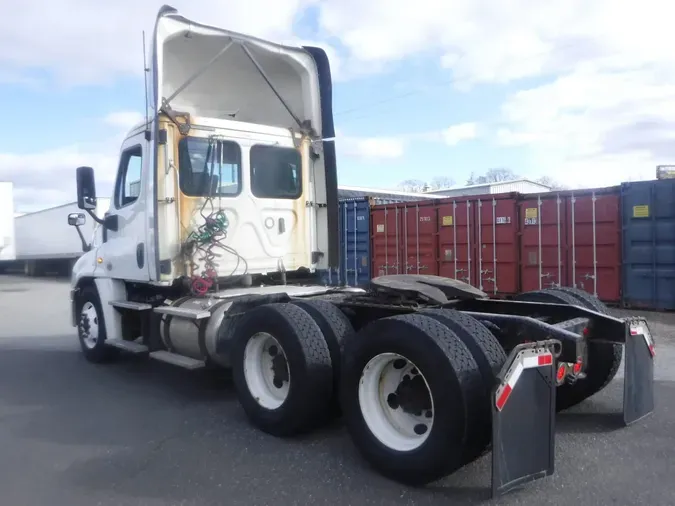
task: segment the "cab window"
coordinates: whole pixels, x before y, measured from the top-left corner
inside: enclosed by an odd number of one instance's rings
[[[195,197],[215,196],[222,197],[230,197],[238,195],[241,190],[241,151],[239,146],[236,142],[222,140],[212,141],[206,138],[184,137],[179,143],[179,171],[180,189],[185,195]]]
[[[140,194],[141,186],[142,164],[142,147],[138,145],[125,150],[122,154],[120,161],[120,167],[115,194],[115,205],[118,209],[126,206],[136,201]]]
[[[253,145],[250,151],[251,192],[256,198],[283,199],[298,199],[302,193],[301,157],[297,149],[276,146],[262,145]]]

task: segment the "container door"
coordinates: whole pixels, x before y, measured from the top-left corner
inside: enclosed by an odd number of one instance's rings
[[[361,286],[367,284],[370,280],[370,253],[369,249],[370,233],[369,204],[364,200],[354,201],[344,201],[340,203],[341,219],[340,227],[341,235],[341,273],[340,278],[343,284],[354,286]]]
[[[567,218],[568,256],[569,266],[566,285],[576,287],[594,295],[607,302],[618,302],[620,298],[620,271],[621,265],[620,242],[620,200],[618,194],[590,192],[570,196],[567,205]]]
[[[475,207],[477,244],[476,253],[478,265],[479,283],[478,288],[492,295],[503,295],[516,294],[519,290],[518,255],[518,229],[517,206],[516,200],[512,198],[504,199],[479,199]]]
[[[378,276],[398,274],[405,274],[405,263],[402,254],[402,218],[402,210],[396,205],[388,206],[384,205],[373,209],[371,213],[371,227],[372,241],[371,256],[372,260],[371,267],[374,276]]]
[[[660,310],[675,310],[675,221],[675,180],[664,180],[635,183],[625,183],[622,188],[623,246],[623,305],[630,307],[637,307]]]
[[[453,200],[444,202],[438,206],[437,217],[438,222],[439,275],[459,280],[474,285],[476,281],[472,271],[471,262],[472,258],[471,251],[471,246],[474,234],[473,225],[472,203],[467,200]]]
[[[435,206],[414,203],[404,204],[403,213],[403,253],[405,261],[405,274],[438,275],[437,249],[437,215]]]
[[[558,195],[543,199],[538,197],[520,202],[521,244],[521,288],[523,292],[561,286],[561,282],[565,280],[565,256],[564,252],[565,228],[565,210],[564,201]]]

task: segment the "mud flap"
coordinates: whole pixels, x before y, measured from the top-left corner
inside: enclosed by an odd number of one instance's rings
[[[623,410],[623,421],[627,426],[645,417],[653,412],[655,403],[654,398],[654,366],[655,344],[645,320],[640,318],[634,318],[627,321],[626,330],[626,337],[624,351],[624,387]]]
[[[492,393],[492,496],[496,497],[526,483],[551,475],[554,471],[555,429],[556,359],[561,349],[561,342],[554,340],[519,345],[513,349],[497,378],[498,382]]]

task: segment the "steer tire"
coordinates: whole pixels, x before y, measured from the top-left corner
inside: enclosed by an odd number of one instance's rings
[[[333,375],[329,348],[316,322],[306,311],[296,305],[285,303],[273,303],[259,306],[249,310],[238,320],[233,330],[231,359],[233,380],[239,401],[252,424],[265,432],[278,437],[287,437],[307,432],[328,421],[333,390]],[[254,336],[261,333],[269,334],[276,340],[285,354],[290,378],[287,396],[278,407],[264,407],[252,394],[247,381],[245,360],[247,345]]]
[[[354,329],[346,315],[334,304],[323,300],[304,300],[298,299],[291,302],[293,304],[301,308],[308,313],[319,327],[327,344],[330,354],[333,372],[333,404],[332,409],[335,415],[339,415],[340,411],[339,404],[339,386],[342,355],[342,346],[344,338],[349,334],[354,332]]]
[[[482,415],[481,419],[482,425],[478,437],[467,450],[467,463],[481,456],[487,449],[491,441],[492,432],[491,427],[491,393],[497,381],[496,377],[504,365],[507,359],[505,351],[492,333],[480,322],[471,316],[456,310],[448,309],[430,309],[421,311],[418,313],[432,317],[447,327],[458,336],[470,351],[477,364],[482,380],[482,392],[479,404]]]
[[[622,346],[618,344],[602,342],[589,342],[587,348],[586,378],[579,379],[573,384],[564,384],[558,387],[556,394],[556,408],[558,412],[577,405],[605,388],[616,375],[620,366],[622,357]],[[581,290],[567,287],[561,287],[529,292],[516,296],[517,300],[539,302],[560,303],[580,306],[604,314],[609,314],[607,307],[595,297]]]
[[[107,335],[105,325],[105,319],[103,313],[99,296],[95,287],[91,286],[85,286],[78,295],[76,306],[78,339],[81,347],[82,352],[87,361],[94,363],[103,363],[110,362],[118,356],[118,350],[106,344]],[[87,319],[83,314],[83,308],[86,306],[95,310],[94,323],[98,330],[98,336],[94,345],[88,345],[86,340],[89,330]]]
[[[474,441],[483,415],[479,407],[480,398],[483,386],[478,366],[467,347],[455,333],[435,319],[421,314],[408,314],[389,317],[371,322],[345,340],[341,387],[341,402],[345,424],[356,446],[365,459],[384,476],[402,483],[418,486],[435,481],[455,471],[465,463],[468,444]],[[375,434],[366,420],[376,411],[384,411],[383,401],[369,403],[365,399],[365,395],[389,395],[389,393],[377,394],[384,386],[374,387],[372,391],[361,390],[360,384],[367,385],[366,374],[376,368],[371,360],[389,353],[405,357],[419,372],[425,380],[433,400],[433,418],[425,440],[417,447],[394,447],[394,443],[388,444],[382,432]]]

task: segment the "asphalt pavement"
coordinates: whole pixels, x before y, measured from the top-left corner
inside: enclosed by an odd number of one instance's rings
[[[218,378],[132,358],[101,366],[87,363],[80,353],[74,330],[69,324],[67,282],[0,275],[0,504],[9,506],[176,505],[351,505],[365,506],[477,504],[522,505],[590,505],[675,504],[672,451],[675,447],[675,338],[675,315],[646,314],[657,340],[656,381],[656,413],[628,428],[617,428],[616,417],[622,402],[621,375],[605,390],[582,405],[557,417],[556,475],[534,482],[496,501],[489,500],[490,456],[484,457],[442,481],[426,488],[412,489],[384,479],[364,464],[339,421],[321,431],[298,439],[280,440],[261,433],[247,423],[226,373]]]

